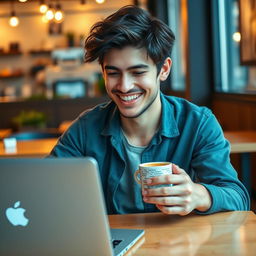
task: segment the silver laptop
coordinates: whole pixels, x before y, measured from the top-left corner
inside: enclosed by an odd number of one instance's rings
[[[83,255],[83,256],[122,255],[137,241],[143,236],[144,230],[132,230],[114,229],[110,231],[105,209],[98,171],[97,162],[92,158],[87,157],[82,159],[78,158],[62,159],[58,158],[40,159],[0,159],[0,255],[17,256],[39,256],[43,255],[52,256],[60,256],[70,255],[74,256]]]

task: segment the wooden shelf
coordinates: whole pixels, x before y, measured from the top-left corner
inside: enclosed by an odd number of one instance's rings
[[[0,56],[15,56],[20,55],[23,53],[21,52],[0,52]]]
[[[50,50],[31,50],[30,49],[29,54],[34,55],[47,54],[51,54],[52,51]]]
[[[19,78],[24,76],[24,73],[13,73],[15,74],[5,75],[1,75],[0,73],[0,79],[4,79],[15,78]]]
[[[52,50],[30,50],[28,53],[31,55],[35,55],[46,54],[48,55],[51,54]],[[1,57],[6,56],[16,56],[24,54],[21,52],[0,52],[0,57],[3,56]]]

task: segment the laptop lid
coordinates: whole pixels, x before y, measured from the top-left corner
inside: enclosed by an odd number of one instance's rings
[[[0,243],[0,255],[13,255],[17,256],[44,255],[50,256],[67,255],[112,255],[113,253],[111,242],[111,237],[103,199],[102,191],[99,178],[97,162],[92,158],[87,157],[82,159],[77,158],[63,159],[56,158],[40,159],[0,159],[0,232],[1,236]],[[128,235],[132,237],[126,239],[125,234],[119,239],[129,243],[123,248],[119,248],[119,243],[115,250],[115,255],[121,255],[137,240],[142,236],[143,231],[139,230],[129,230]]]

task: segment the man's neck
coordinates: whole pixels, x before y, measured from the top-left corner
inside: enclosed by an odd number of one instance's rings
[[[161,103],[154,105],[153,107],[154,104],[144,113],[140,116],[136,118],[127,118],[121,117],[122,128],[125,136],[132,145],[139,146],[147,146],[150,142],[154,135],[157,131],[159,127],[161,118]]]

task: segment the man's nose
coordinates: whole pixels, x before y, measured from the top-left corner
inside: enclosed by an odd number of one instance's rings
[[[130,78],[132,77],[126,74],[124,74],[120,77],[119,86],[119,90],[125,93],[126,92],[127,92],[131,89],[133,88],[133,82],[134,82],[132,78]]]

